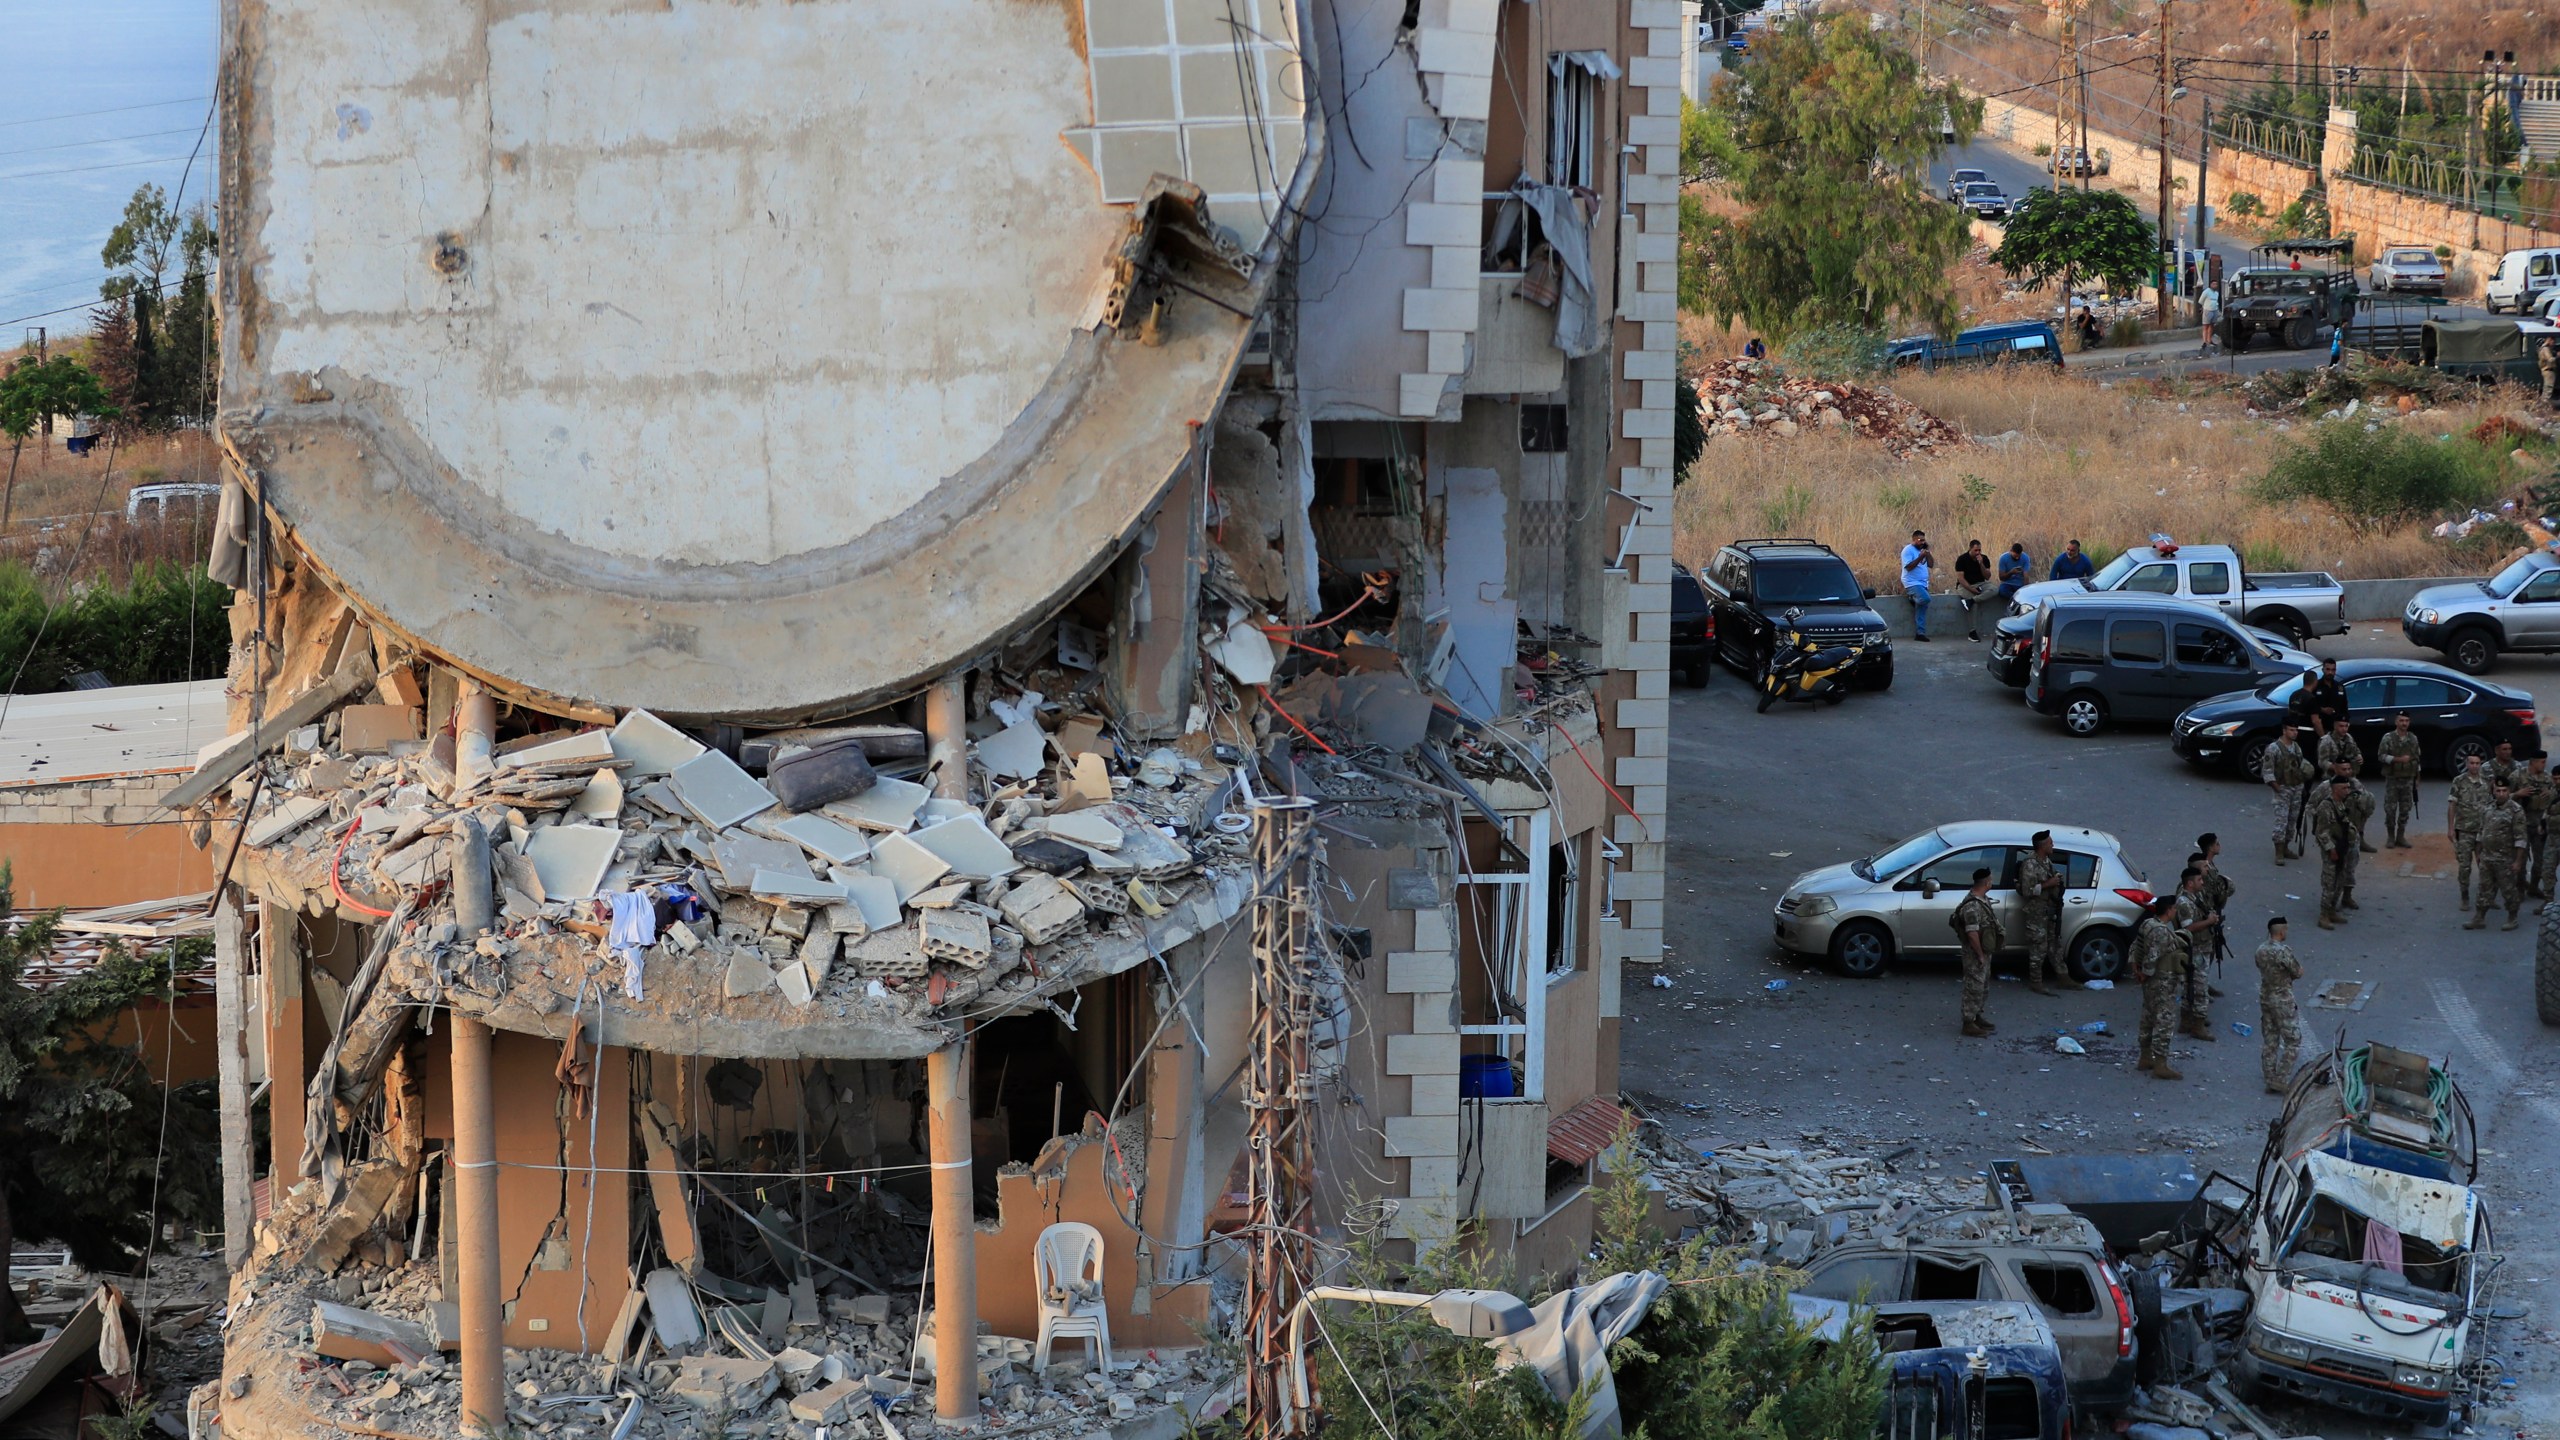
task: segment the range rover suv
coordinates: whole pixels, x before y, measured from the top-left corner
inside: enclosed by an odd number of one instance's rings
[[[1712,609],[1714,647],[1721,660],[1745,676],[1756,677],[1765,667],[1789,609],[1799,610],[1802,632],[1816,642],[1853,644],[1861,652],[1851,675],[1859,688],[1883,690],[1892,683],[1893,655],[1885,620],[1870,606],[1875,590],[1862,588],[1847,562],[1821,542],[1799,537],[1739,540],[1722,548],[1698,573]]]

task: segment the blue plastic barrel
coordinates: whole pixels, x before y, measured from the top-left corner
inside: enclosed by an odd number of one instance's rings
[[[1490,1055],[1462,1055],[1459,1076],[1459,1090],[1461,1098],[1480,1099],[1515,1098],[1518,1092],[1515,1078],[1508,1057]]]

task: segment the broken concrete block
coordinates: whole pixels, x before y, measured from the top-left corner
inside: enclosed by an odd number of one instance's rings
[[[851,1323],[876,1326],[888,1323],[891,1315],[887,1296],[863,1295],[831,1297],[830,1306],[839,1317]]]
[[[329,800],[316,796],[289,796],[248,827],[244,844],[253,849],[269,846],[291,834],[329,809]]]
[[[1210,655],[1241,685],[1267,685],[1276,669],[1278,655],[1268,637],[1248,617],[1239,616],[1216,642],[1208,647]]]
[[[819,813],[791,815],[762,827],[771,833],[796,844],[830,866],[859,864],[870,855],[871,844],[863,831],[830,819]]]
[[[786,999],[795,1005],[805,1006],[813,1000],[816,987],[815,979],[805,965],[795,961],[772,972],[776,984]]]
[[[847,1422],[856,1403],[869,1410],[868,1388],[858,1380],[843,1379],[806,1392],[791,1402],[790,1412],[795,1419],[814,1425],[833,1425]]]
[[[870,933],[850,945],[846,957],[856,966],[856,973],[867,979],[910,979],[924,976],[929,970],[928,957],[918,944],[916,931],[902,924]]]
[[[780,1384],[774,1362],[711,1356],[691,1356],[680,1359],[671,1392],[705,1410],[726,1410],[734,1414],[752,1410],[772,1397]]]
[[[977,742],[974,755],[990,775],[1005,779],[1027,780],[1037,778],[1045,768],[1048,738],[1035,719],[1026,717]]]
[[[743,998],[759,994],[777,983],[773,968],[750,956],[740,955],[732,959],[725,980],[725,994],[730,998]]]
[[[867,831],[883,833],[903,832],[913,827],[917,813],[931,795],[927,787],[912,781],[881,777],[871,789],[858,796],[829,802],[819,807],[818,813]]]
[[[814,983],[822,985],[836,957],[841,941],[841,935],[825,925],[814,925],[803,939],[799,951],[799,963],[808,967]]]
[[[974,969],[984,965],[994,954],[993,940],[986,917],[971,910],[953,908],[920,911],[917,943],[926,956],[949,961]]]
[[[758,869],[747,887],[758,900],[793,906],[820,906],[842,902],[849,898],[844,887],[830,880],[820,880],[807,875],[805,867],[796,874],[768,869]]]
[[[1087,877],[1079,877],[1066,882],[1078,899],[1090,910],[1096,913],[1115,916],[1129,913],[1130,903],[1127,894],[1120,884],[1110,880]]]
[[[823,1364],[823,1356],[796,1346],[789,1346],[774,1354],[773,1362],[783,1382],[797,1393],[813,1382]],[[814,1292],[811,1305],[814,1310]]]
[[[669,776],[677,797],[687,810],[715,830],[731,827],[778,805],[778,798],[729,758],[718,751],[706,751],[676,767]]]
[[[397,704],[361,704],[348,706],[340,712],[340,750],[351,755],[375,755],[387,753],[394,742],[409,742],[420,740],[421,712],[412,706]]]
[[[967,882],[953,884],[943,884],[915,895],[909,899],[908,904],[916,909],[944,909],[967,900],[973,887]]]
[[[1086,907],[1064,883],[1046,874],[1032,871],[1006,894],[998,907],[1005,918],[1017,928],[1029,944],[1048,944],[1082,925]]]
[[[418,681],[414,670],[407,662],[394,665],[377,676],[375,689],[383,703],[395,707],[414,708],[423,707],[425,700],[424,688]]]
[[[712,841],[712,857],[725,889],[749,890],[756,874],[761,871],[806,877],[812,873],[808,858],[800,846],[790,841],[741,831],[731,831],[719,835]]]
[[[609,769],[599,769],[593,774],[586,787],[569,805],[568,813],[606,820],[616,819],[620,815],[625,799],[623,785],[617,772]]]
[[[311,1326],[313,1348],[321,1355],[344,1360],[360,1360],[384,1367],[413,1365],[436,1348],[424,1328],[414,1323],[351,1306],[315,1300]]]
[[[810,913],[807,909],[777,904],[773,910],[769,930],[796,940],[805,938],[810,928]]]
[[[687,921],[672,921],[661,936],[661,942],[678,955],[688,955],[699,949],[702,942],[699,935]]]
[[[501,767],[607,761],[616,759],[609,732],[597,729],[548,740],[502,754],[498,762]]]
[[[594,896],[623,836],[619,828],[564,824],[545,827],[530,834],[525,850],[539,880],[544,898],[549,901],[586,899]]]
[[[614,757],[630,761],[630,773],[636,776],[660,776],[669,774],[679,766],[705,753],[706,747],[646,711],[636,709],[625,715],[609,734]]]
[[[961,816],[918,829],[906,838],[914,845],[944,860],[952,873],[983,878],[1008,876],[1020,868],[1011,851],[973,810]]]
[[[351,1247],[368,1230],[400,1185],[400,1169],[393,1160],[383,1159],[358,1163],[347,1169],[341,1202],[323,1214],[317,1233],[303,1256],[303,1264],[324,1274],[333,1272],[344,1262]]]

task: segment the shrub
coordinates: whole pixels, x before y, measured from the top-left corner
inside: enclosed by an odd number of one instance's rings
[[[2253,572],[2283,572],[2293,568],[2290,557],[2280,545],[2272,541],[2260,540],[2248,540],[2242,545],[2242,559],[2245,570]]]
[[[2139,346],[2143,341],[2145,335],[2139,318],[2128,314],[2120,317],[2111,324],[2107,332],[2108,344],[2118,347]]]
[[[2262,201],[2253,193],[2243,191],[2232,194],[2224,203],[2224,208],[2232,215],[2238,217],[2253,217],[2264,213]]]
[[[2439,260],[2450,261],[2453,257],[2455,252],[2450,245],[2440,244],[2434,248],[2434,253]]]
[[[2039,142],[2032,147],[2032,154],[2040,158],[2049,157],[2053,152],[2053,145]]]
[[[2429,440],[2388,424],[2374,427],[2358,417],[2315,425],[2308,443],[2291,443],[2254,485],[2259,495],[2270,500],[2312,499],[2326,503],[2350,519],[2371,526],[2477,505],[2494,497],[2500,488],[2496,457],[2467,440]]]
[[[1694,380],[1684,376],[1675,380],[1674,400],[1674,485],[1684,482],[1692,465],[1703,452],[1707,441],[1707,433],[1701,410],[1701,402]]]
[[[0,566],[0,666],[0,685],[18,673],[17,693],[40,693],[63,689],[74,674],[97,669],[118,685],[161,683],[223,676],[229,660],[231,591],[206,577],[202,569],[152,563],[136,569],[128,586],[94,585],[49,608],[44,585],[21,565]]]
[[[1882,333],[1844,324],[1815,326],[1793,336],[1785,343],[1784,356],[1789,368],[1819,380],[1837,381],[1856,380],[1881,374],[1887,367],[1888,340]]]

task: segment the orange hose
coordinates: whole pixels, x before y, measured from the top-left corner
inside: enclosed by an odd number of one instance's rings
[[[1340,753],[1318,737],[1284,708],[1264,690],[1261,698],[1298,732],[1329,755],[1336,755]]]
[[[1365,604],[1386,598],[1388,585],[1394,579],[1393,572],[1376,572],[1363,574],[1364,590],[1362,595],[1336,614],[1325,619],[1298,626],[1267,625],[1258,626],[1267,634],[1289,634],[1324,628],[1340,621]]]
[[[1650,841],[1650,828],[1618,790],[1599,772],[1567,730],[1561,724],[1554,727],[1556,733],[1562,736],[1593,777],[1628,816],[1638,820],[1639,826]]]
[[[333,894],[341,904],[358,912],[378,918],[389,918],[396,912],[376,908],[356,900],[341,885],[339,868],[344,852],[361,823],[361,815],[352,820],[336,846],[329,865],[329,880]]]

